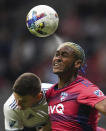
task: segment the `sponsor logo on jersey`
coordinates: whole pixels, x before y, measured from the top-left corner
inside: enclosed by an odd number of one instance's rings
[[[49,106],[48,109],[49,114],[57,113],[62,114],[64,114],[64,105],[60,103],[60,104],[52,106]]]
[[[68,93],[64,92],[62,92],[60,96],[60,98],[61,102],[65,100],[68,95]]]
[[[94,91],[94,95],[95,94],[100,97],[105,95],[103,93],[102,91],[98,89],[99,90]]]
[[[10,120],[9,123],[9,125],[11,128],[15,125],[16,121]]]

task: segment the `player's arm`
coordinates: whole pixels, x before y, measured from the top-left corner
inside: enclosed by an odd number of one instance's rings
[[[4,105],[4,111],[3,109],[4,113],[5,127],[5,131],[23,131],[23,127],[21,119],[19,116],[19,114],[17,114],[14,110],[10,108],[6,105]]]
[[[24,129],[20,130],[4,130],[7,131],[27,131]]]
[[[5,130],[5,131],[29,131],[29,128],[28,129],[28,130],[26,129],[28,128],[25,128],[21,130]],[[37,130],[35,128],[35,130],[35,131]],[[30,130],[31,131],[31,128]],[[33,131],[34,131],[34,130],[33,130]]]
[[[95,107],[97,110],[105,115],[106,115],[106,97],[105,99],[95,104]]]
[[[4,130],[7,131],[23,131],[21,130]]]

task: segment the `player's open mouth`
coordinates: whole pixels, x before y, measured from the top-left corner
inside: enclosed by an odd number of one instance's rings
[[[62,66],[58,63],[54,63],[53,67],[59,67]]]
[[[61,63],[57,63],[57,62],[53,64],[53,68],[56,69],[61,69],[63,67]]]

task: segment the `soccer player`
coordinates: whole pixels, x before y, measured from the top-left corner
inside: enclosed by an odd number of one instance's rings
[[[51,88],[46,92],[46,96],[49,107],[49,114],[51,122],[52,130],[53,131],[96,131],[97,127],[97,125],[98,111],[106,115],[106,96],[104,96],[103,92],[94,84],[87,79],[79,75],[78,76],[78,72],[82,67],[85,61],[85,55],[84,51],[81,46],[77,44],[69,42],[67,42],[62,44],[58,47],[56,52],[53,58],[53,72],[58,75],[58,83],[57,83]]]
[[[45,98],[45,94],[44,92],[52,85],[50,84],[42,83],[42,92],[41,89],[41,82],[39,77],[32,73],[24,73],[18,77],[13,86],[13,93],[8,99],[4,105],[4,109],[5,125],[5,130],[8,131],[50,131],[50,124],[48,114],[48,106]]]

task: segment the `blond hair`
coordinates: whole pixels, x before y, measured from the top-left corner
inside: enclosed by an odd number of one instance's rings
[[[66,46],[68,46],[72,48],[79,59],[81,59],[84,64],[85,60],[85,53],[82,47],[79,45],[75,43],[71,42],[66,42],[62,44],[58,47],[60,48]]]

